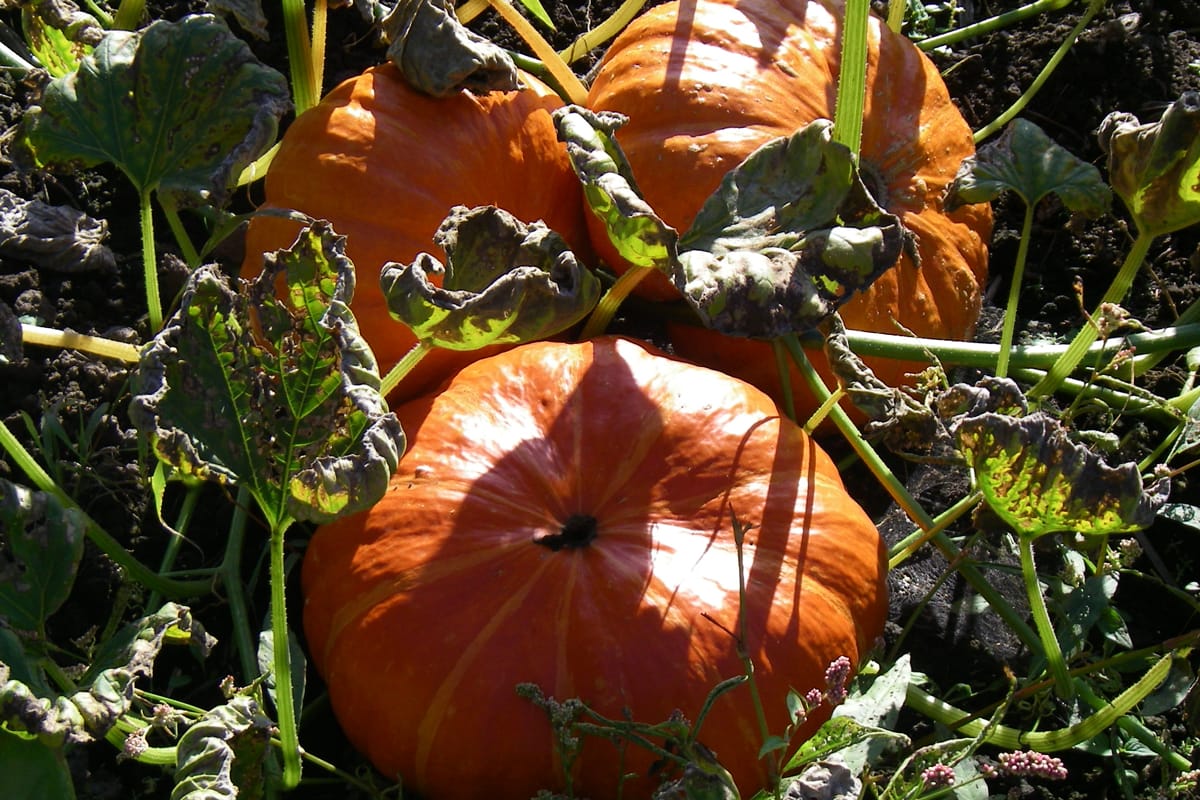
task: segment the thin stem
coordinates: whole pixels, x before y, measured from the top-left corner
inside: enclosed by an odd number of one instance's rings
[[[1177,770],[1186,771],[1192,768],[1190,760],[1172,749],[1155,733],[1148,728],[1136,716],[1126,715],[1119,718],[1116,722],[1117,727],[1137,740]],[[1081,698],[1093,708],[1099,710],[1107,706],[1107,701],[1095,693],[1086,681],[1076,681],[1075,686]]]
[[[151,332],[156,334],[163,327],[163,315],[158,283],[156,248],[154,238],[153,214],[151,200],[151,189],[141,189],[139,195],[139,205],[142,241],[143,269],[150,326]]]
[[[280,148],[282,142],[277,142],[257,159],[246,167],[238,177],[236,185],[239,187],[247,185],[265,176],[273,160]]]
[[[847,0],[842,35],[842,49],[834,116],[833,139],[849,148],[857,161],[861,145],[863,113],[866,91],[867,42],[870,0]]]
[[[1079,722],[1064,728],[1050,731],[1025,731],[1005,725],[979,719],[933,696],[914,684],[908,686],[906,696],[908,706],[958,732],[968,736],[980,736],[984,742],[1002,748],[1015,750],[1025,747],[1042,752],[1053,752],[1068,749],[1098,735],[1130,711],[1164,681],[1169,674],[1175,654],[1169,653],[1161,658],[1136,682],[1094,714]]]
[[[275,698],[283,764],[281,782],[284,789],[289,790],[298,785],[301,773],[300,749],[291,675],[291,658],[286,603],[286,574],[284,560],[284,533],[291,521],[285,518],[276,525],[270,536],[270,562],[271,620]]]
[[[1007,376],[1015,330],[1020,292],[1027,256],[1033,221],[1034,205],[1026,202],[1023,226],[1006,306],[996,369],[996,376],[1002,378]]]
[[[922,40],[916,43],[919,48],[926,51],[997,31],[1002,30],[1026,19],[1045,13],[1062,9],[1070,5],[1075,0],[1037,0],[1037,1],[1005,13],[979,21],[970,25]]]
[[[891,31],[898,34],[901,33],[907,6],[906,0],[889,0],[888,6],[887,25]]]
[[[140,358],[139,348],[134,345],[105,338],[21,323],[22,341],[27,344],[75,350],[128,363],[137,363]]]
[[[253,634],[250,627],[247,601],[241,571],[241,558],[251,496],[249,490],[240,484],[227,537],[225,552],[219,570],[222,586],[229,606],[233,629],[235,649],[237,650],[244,680],[248,683],[254,680],[259,673]]]
[[[604,333],[620,306],[638,284],[656,270],[652,267],[642,266],[634,266],[623,273],[601,298],[585,325],[580,338],[585,339],[593,338]]]
[[[194,270],[200,266],[201,259],[191,240],[190,236],[188,235],[174,203],[160,201],[160,206],[162,210],[178,246],[188,267]]]
[[[796,416],[794,399],[790,377],[790,358],[786,347],[782,341],[776,339],[771,341],[776,363],[776,368],[780,379],[782,408],[787,418],[796,421]]]
[[[187,485],[185,496],[174,526],[166,526],[169,532],[169,536],[159,568],[159,575],[168,574],[173,568],[181,546],[185,538],[184,533],[189,528],[202,488],[200,484]],[[157,592],[152,592],[146,604],[147,608],[157,608],[161,605],[162,599]],[[164,464],[160,461],[156,466],[156,472],[165,470]]]
[[[18,70],[24,75],[32,72],[38,69],[39,67],[25,58],[19,53],[9,47],[2,41],[0,41],[0,64],[6,64],[10,67]]]
[[[400,361],[391,368],[381,381],[380,394],[385,397],[399,384],[426,355],[434,349],[434,345],[421,339],[404,355]]]
[[[65,507],[74,509],[84,523],[86,535],[96,546],[134,580],[148,589],[173,599],[198,596],[206,593],[212,588],[208,581],[183,581],[166,578],[157,574],[136,559],[114,538],[102,528],[59,487],[11,432],[4,422],[0,419],[0,446],[11,458],[13,466],[22,471],[37,489],[53,496]]]
[[[1037,397],[1053,394],[1076,368],[1099,336],[1094,325],[1089,322],[1080,330],[1063,355],[1050,368],[1046,376],[1030,389],[1028,397]],[[1119,303],[1124,299],[1132,285],[1134,278],[1145,259],[1155,236],[1139,232],[1116,277],[1101,301],[1101,305],[1108,303]]]
[[[1042,649],[1047,661],[1050,673],[1054,680],[1058,694],[1065,699],[1070,699],[1074,694],[1073,686],[1052,624],[1046,607],[1034,560],[1032,536],[1018,534],[1021,570],[1034,624],[1040,639]]]
[[[1091,0],[1082,17],[1023,94],[1008,109],[986,126],[975,133],[974,138],[976,143],[983,141],[998,131],[1023,110],[1046,82],[1094,16],[1105,4],[1108,0]]]
[[[566,94],[566,99],[569,103],[584,106],[587,100],[587,89],[567,64],[531,23],[506,0],[489,0],[490,4],[507,23],[514,29],[529,46],[535,56],[543,62],[556,82]]]
[[[559,56],[564,62],[571,64],[592,50],[620,33],[636,16],[645,5],[646,0],[624,0],[620,7],[599,25],[581,35],[567,48],[559,52]]]
[[[923,545],[934,537],[943,532],[966,513],[976,506],[982,498],[982,493],[977,491],[962,498],[934,518],[934,525],[927,530],[920,529],[894,544],[889,550],[889,570],[895,569],[905,561]]]

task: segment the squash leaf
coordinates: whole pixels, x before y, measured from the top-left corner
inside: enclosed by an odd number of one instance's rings
[[[71,591],[83,552],[86,522],[78,508],[65,508],[54,496],[0,480],[0,532],[8,547],[0,549],[0,618],[15,629],[44,633],[45,620],[60,607]]]
[[[1019,117],[1013,121],[997,139],[981,147],[976,155],[965,159],[947,190],[945,209],[950,211],[967,204],[990,202],[1007,190],[1015,191],[1032,208],[1047,196],[1055,193],[1067,208],[1091,218],[1097,217],[1109,210],[1112,195],[1095,166],[1081,160],[1059,145],[1034,123]]]
[[[1168,107],[1157,123],[1141,124],[1132,114],[1112,113],[1102,122],[1098,135],[1101,146],[1108,154],[1109,180],[1129,210],[1141,232],[1153,235],[1163,235],[1200,222],[1200,92],[1188,91]]]
[[[1061,425],[1046,415],[1035,413],[1023,418],[988,412],[963,419],[955,428],[959,446],[990,508],[1023,537],[1032,538],[1053,532],[1070,531],[1093,535],[1134,532],[1149,525],[1168,498],[1170,482],[1164,478],[1145,488],[1136,464],[1126,463],[1114,468],[1104,463],[1096,453],[1070,441]]]
[[[899,218],[878,207],[858,174],[850,150],[832,139],[832,122],[819,119],[792,135],[767,142],[727,175],[701,209],[689,230],[679,240],[679,266],[672,280],[706,326],[732,336],[768,339],[811,330],[897,262],[908,239]]]
[[[72,800],[76,797],[70,771],[63,752],[33,740],[28,740],[0,728],[0,774],[4,775],[5,796],[13,798],[37,798],[41,800]]]
[[[77,4],[68,0],[43,0],[36,2],[31,1],[20,3],[22,24],[26,42],[37,61],[52,78],[59,78],[77,70],[81,58],[87,55],[102,38],[104,31],[96,18],[80,10]]]
[[[510,56],[503,49],[459,23],[451,0],[398,0],[392,10],[382,21],[383,29],[389,41],[388,57],[400,70],[409,84],[416,90],[435,97],[445,97],[465,89],[477,93],[492,91],[510,91],[521,87],[518,72]]]
[[[663,222],[641,196],[630,167],[615,138],[616,131],[627,120],[624,116],[610,112],[595,112],[575,106],[568,106],[552,112],[560,140],[564,142],[573,167],[583,186],[586,200],[591,210],[606,226],[609,238],[621,256],[635,266],[656,268],[670,274],[677,257],[677,231]]]
[[[143,352],[140,369],[142,385],[129,407],[132,420],[151,440],[155,453],[182,477],[244,483],[275,531],[293,519],[321,522],[371,506],[382,496],[404,446],[404,434],[379,392],[379,377],[373,354],[359,334],[349,307],[354,285],[353,265],[344,254],[344,238],[335,235],[327,222],[318,222],[303,230],[292,248],[267,255],[265,269],[252,286],[235,291],[216,266],[200,267],[189,279],[178,313]],[[278,278],[284,279],[287,291],[275,292]]]
[[[446,266],[424,252],[410,265],[386,264],[380,278],[391,314],[411,328],[420,340],[450,350],[473,350],[492,344],[525,342],[548,337],[573,325],[591,311],[599,297],[599,281],[568,248],[564,240],[540,221],[526,226],[506,211],[489,206],[470,209],[457,205],[434,234],[434,242],[446,252]],[[440,288],[429,277],[442,276]]]
[[[269,760],[271,737],[274,723],[263,714],[253,699],[246,695],[236,695],[225,704],[211,709],[182,733],[178,741],[174,788],[170,796],[171,800],[227,800],[262,797],[267,780],[266,768]]]
[[[33,263],[39,267],[61,272],[81,272],[96,269],[113,269],[116,265],[115,255],[103,242],[108,236],[107,223],[68,206],[55,206],[36,200],[27,200],[6,189],[0,188],[0,254]]]
[[[178,208],[207,204],[223,205],[240,173],[275,141],[279,120],[289,107],[287,79],[258,61],[245,43],[235,37],[221,21],[210,15],[192,15],[178,22],[156,21],[141,31],[109,31],[91,54],[82,59],[78,70],[47,84],[40,105],[29,109],[20,125],[14,154],[42,167],[55,166],[72,169],[111,162],[125,173],[140,192],[157,191],[162,201]]]
[[[10,731],[29,734],[52,748],[101,738],[132,705],[135,680],[152,677],[154,660],[165,643],[188,643],[201,655],[207,654],[215,642],[192,617],[187,607],[169,603],[158,611],[127,626],[123,647],[97,658],[88,673],[79,682],[78,690],[69,695],[41,696],[36,687],[11,677],[9,665],[0,662],[0,725]]]

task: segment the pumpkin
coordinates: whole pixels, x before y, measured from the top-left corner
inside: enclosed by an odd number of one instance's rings
[[[515,692],[526,681],[559,700],[577,697],[609,718],[661,722],[677,709],[692,720],[717,682],[744,673],[732,633],[739,629],[739,573],[732,521],[750,529],[745,538],[745,641],[771,734],[785,731],[787,690],[824,689],[827,664],[843,655],[856,665],[882,630],[886,609],[884,552],[876,527],[846,492],[831,459],[759,390],[724,374],[664,356],[631,339],[604,337],[573,344],[542,341],[469,364],[434,395],[397,408],[410,442],[384,498],[370,510],[317,529],[303,560],[304,627],[313,662],[327,684],[331,703],[348,737],[383,772],[428,798],[529,798],[538,788],[565,789],[547,713]],[[749,689],[743,684],[720,696],[699,733],[748,796],[768,778],[757,757],[761,741]],[[624,787],[624,797],[649,796],[652,754],[631,745],[622,753],[608,740],[586,737],[572,773],[574,796],[614,797],[624,769],[640,777]],[[817,709],[798,735],[809,735],[826,714]]]
[[[443,257],[432,236],[453,206],[496,205],[527,222],[542,219],[576,248],[587,246],[579,186],[549,113],[562,102],[533,76],[523,76],[527,89],[478,96],[465,91],[439,100],[412,90],[396,67],[387,63],[343,82],[289,127],[265,178],[265,209],[293,209],[331,222],[336,232],[347,237],[346,252],[356,265],[358,278],[351,308],[384,373],[416,343],[411,331],[389,316],[378,277],[386,262],[410,263],[420,251]],[[261,271],[263,253],[292,244],[300,225],[262,213],[252,220],[247,235],[244,271],[252,275]],[[393,400],[419,395],[479,353],[432,352],[391,396]]]
[[[646,199],[667,223],[683,232],[724,176],[760,145],[834,113],[843,9],[835,0],[689,0],[656,6],[630,24],[606,51],[587,101],[592,109],[622,112],[629,119],[616,135]],[[956,339],[971,336],[979,314],[992,219],[988,205],[972,205],[947,213],[941,198],[963,159],[975,153],[971,131],[952,101],[936,67],[913,44],[872,16],[869,31],[866,95],[860,162],[865,179],[881,205],[896,215],[916,237],[920,266],[906,255],[867,290],[842,307],[847,328],[899,333],[898,325],[920,336]],[[761,343],[724,340],[720,335],[692,326],[674,325],[670,337],[677,353],[749,379],[779,397],[779,381],[769,346]],[[595,250],[618,270],[624,269],[598,219],[588,214]],[[644,296],[664,300],[679,296],[664,276],[654,274],[638,287]],[[869,361],[890,384],[898,380],[911,363]]]

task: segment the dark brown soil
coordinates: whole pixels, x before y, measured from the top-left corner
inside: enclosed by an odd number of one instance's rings
[[[143,485],[148,462],[126,413],[132,371],[79,354],[27,347],[22,359],[0,365],[0,418],[60,476],[63,487],[146,564],[159,562],[165,534]],[[1108,112],[1128,111],[1149,122],[1185,90],[1200,90],[1200,5],[1193,0],[1115,0],[1104,9],[1024,113],[1076,156],[1104,167],[1094,132]],[[112,270],[61,274],[38,265],[0,258],[0,302],[36,324],[142,342],[146,335],[135,197],[124,178],[104,167],[74,175],[23,174],[0,161],[0,186],[27,197],[76,207],[108,221],[117,262]],[[1004,666],[1026,656],[1000,626],[986,616],[967,613],[969,592],[953,578],[927,597],[946,565],[939,555],[923,554],[893,576],[893,626],[889,645],[912,653],[913,666],[946,687],[960,681],[992,691],[1002,684]],[[1060,339],[1081,323],[1073,282],[1082,279],[1088,308],[1095,304],[1130,246],[1127,218],[1120,206],[1100,220],[1076,220],[1052,199],[1039,207],[1022,295],[1020,336],[1026,340]],[[1083,10],[1076,4],[935,56],[967,120],[977,129],[998,115],[1029,86]],[[1148,327],[1165,325],[1200,296],[1200,227],[1158,240],[1128,306]],[[50,623],[57,641],[72,641],[108,624],[110,616],[134,617],[140,601],[123,591],[118,570],[89,548],[72,598]],[[118,762],[104,743],[75,750],[71,760],[80,797],[97,800],[167,797],[171,778],[142,765]],[[1149,645],[1197,626],[1189,607],[1131,582],[1121,601],[1137,646]],[[332,13],[327,87],[384,58],[375,34],[351,8]],[[1008,196],[997,202],[989,308],[979,335],[994,338],[1015,256],[1023,208]],[[1147,572],[1166,564],[1161,580],[1180,587],[1195,579],[1200,549],[1180,525],[1162,521],[1144,533],[1143,544],[1156,557],[1137,566]],[[214,487],[202,499],[203,519],[192,527],[179,566],[211,565],[220,559],[232,508],[228,499]],[[172,657],[158,673],[164,685],[171,681],[175,697],[205,706],[219,702],[214,686],[198,684],[197,677],[236,672],[231,649],[219,647],[205,666]],[[1045,796],[1015,785],[1013,797],[1120,798],[1112,759],[1073,753],[1070,762],[1076,779]],[[367,769],[339,735],[326,706],[318,704],[304,724],[306,745],[345,769]],[[896,462],[920,500],[934,513],[961,497],[961,476]],[[546,3],[559,28],[554,42],[560,47],[607,14],[611,2]],[[850,474],[892,541],[912,531],[910,522],[886,506],[869,480]],[[12,126],[33,95],[9,73],[0,73],[0,125]],[[265,580],[257,546],[246,553],[246,581],[256,589],[251,616],[266,614]],[[1142,458],[1154,432],[1126,424],[1118,457]],[[1150,388],[1168,395],[1186,379],[1178,360],[1146,379]],[[82,447],[44,446],[37,434],[57,419],[74,443],[86,426]],[[1195,720],[1179,712],[1162,718],[1163,737],[1198,736]],[[285,61],[276,19],[272,41],[251,43],[265,62],[282,67]],[[222,639],[220,598],[199,600],[196,614]],[[304,785],[295,797],[352,797],[345,783]],[[1012,0],[965,3],[966,14],[977,19],[1014,7]],[[1176,481],[1172,500],[1200,505],[1200,494],[1185,474]],[[201,3],[151,4],[156,16],[178,18]],[[976,554],[1003,551],[998,534],[975,542]],[[487,14],[475,27],[494,34],[504,29]],[[0,459],[0,477],[23,483],[6,459]],[[178,514],[179,494],[168,492],[167,520]],[[236,201],[244,209],[255,203],[254,191]],[[171,252],[170,236],[162,236],[159,252]],[[900,638],[902,627],[916,614],[916,624]],[[1144,769],[1144,759],[1128,761],[1128,769]],[[0,19],[15,25],[15,13],[1,12]],[[309,697],[320,696],[314,681]]]

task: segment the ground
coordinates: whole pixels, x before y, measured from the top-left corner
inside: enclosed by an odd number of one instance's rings
[[[146,459],[126,413],[132,375],[128,370],[74,352],[27,347],[23,357],[0,363],[0,419],[49,464],[61,486],[146,563],[156,564],[163,550],[163,529],[142,485]],[[1023,114],[1080,159],[1105,167],[1095,132],[1108,113],[1123,110],[1150,121],[1185,90],[1200,90],[1200,6],[1192,0],[1112,0],[1094,21]],[[0,256],[0,303],[38,324],[139,342],[146,332],[140,277],[140,247],[133,192],[115,170],[100,168],[77,174],[26,173],[0,168],[0,187],[22,196],[75,207],[108,222],[116,265],[99,271],[65,272]],[[1020,336],[1023,341],[1055,340],[1077,327],[1080,316],[1074,281],[1082,280],[1086,308],[1094,305],[1130,246],[1127,216],[1119,205],[1098,220],[1076,219],[1053,199],[1039,205],[1021,301]],[[1003,667],[1025,655],[989,619],[963,612],[965,590],[952,579],[941,586],[923,610],[920,605],[945,566],[936,555],[924,554],[893,576],[893,621],[889,644],[912,652],[914,666],[943,683],[999,681]],[[968,122],[976,129],[996,117],[1030,85],[1084,9],[1078,3],[933,54]],[[1200,226],[1159,239],[1128,303],[1130,312],[1148,326],[1166,326],[1200,293]],[[86,642],[114,618],[132,616],[141,600],[123,589],[118,570],[90,548],[71,598],[50,623],[51,638],[63,642]],[[116,762],[111,749],[101,745],[76,750],[72,761],[81,798],[165,797],[170,783],[144,765]],[[1151,644],[1195,626],[1193,606],[1131,579],[1123,585],[1121,602],[1137,644]],[[979,336],[994,339],[1014,260],[1024,208],[1009,194],[997,202],[988,302]],[[342,9],[331,14],[328,86],[383,58],[373,33],[352,9]],[[1180,525],[1162,520],[1143,534],[1144,573],[1166,564],[1163,580],[1181,586],[1193,579],[1200,549]],[[203,520],[191,527],[181,565],[210,564],[221,555],[232,504],[214,487],[202,498]],[[1068,758],[1076,779],[1055,787],[1053,797],[1118,797],[1112,760],[1075,753]],[[913,493],[934,512],[961,496],[944,471],[897,462]],[[197,669],[184,658],[168,658],[160,665],[159,680],[173,682],[174,696],[205,706],[216,702],[215,687],[197,682]],[[560,45],[607,14],[607,4],[547,3],[558,26]],[[30,88],[8,72],[0,74],[3,127],[11,126],[33,98]],[[338,764],[359,764],[332,724],[305,726],[320,732],[308,744]],[[865,488],[863,499],[891,540],[910,533],[911,524],[880,500],[877,488]],[[1114,460],[1142,457],[1153,433],[1139,423],[1120,426]],[[1177,357],[1146,377],[1147,388],[1170,395],[1187,380],[1184,361]],[[1155,719],[1165,739],[1197,736],[1195,719],[1179,710]],[[1015,7],[1010,1],[966,3],[960,5],[966,21]],[[1173,501],[1200,505],[1200,494],[1185,473],[1174,484]],[[220,598],[208,598],[196,610],[220,639]],[[284,63],[278,35],[271,42],[251,42],[266,63]],[[171,19],[195,9],[182,3],[151,4],[152,15]],[[306,787],[297,797],[345,796],[345,787]],[[0,459],[0,477],[22,481],[7,459]],[[223,674],[220,649],[205,669],[208,675]],[[253,189],[234,203],[247,209],[260,199]],[[487,33],[501,30],[487,14],[476,26]],[[1153,763],[1131,759],[1126,768],[1154,772]],[[265,567],[247,556],[247,579]],[[166,270],[164,295],[181,276]],[[266,597],[259,592],[253,612],[266,613]],[[865,477],[850,474],[851,486],[869,487]],[[163,515],[172,520],[179,510],[177,497]],[[171,251],[169,236],[162,235],[159,252]],[[1000,548],[1001,535],[978,546]],[[912,631],[902,629],[919,609]],[[13,25],[16,14],[3,11],[3,19]],[[65,435],[52,435],[56,420]]]

